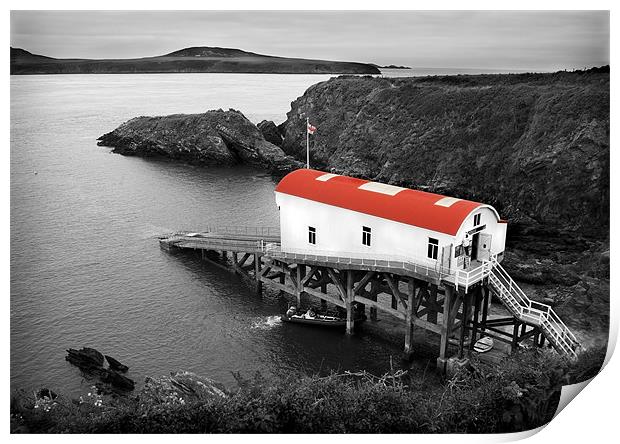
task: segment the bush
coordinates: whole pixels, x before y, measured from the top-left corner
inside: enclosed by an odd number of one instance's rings
[[[428,385],[418,376],[403,373],[379,378],[363,372],[356,374],[332,374],[328,376],[287,376],[273,381],[257,375],[247,380],[236,374],[239,388],[227,398],[215,398],[188,404],[156,404],[141,401],[139,397],[104,399],[101,403],[73,401],[69,402],[60,395],[48,411],[33,408],[37,401],[23,392],[16,394],[11,401],[11,431],[67,433],[454,433],[465,432],[488,433],[523,431],[541,426],[551,419],[557,407],[561,387],[570,381],[597,373],[601,363],[601,349],[588,351],[572,366],[549,350],[535,349],[518,353],[495,366],[486,365],[474,359],[470,368],[439,384]]]

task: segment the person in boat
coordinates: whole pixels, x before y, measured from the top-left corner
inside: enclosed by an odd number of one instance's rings
[[[312,319],[316,318],[316,314],[312,308],[309,308],[304,317],[307,319]]]
[[[286,313],[286,316],[290,318],[291,317],[296,314],[296,307],[294,306],[290,306]]]

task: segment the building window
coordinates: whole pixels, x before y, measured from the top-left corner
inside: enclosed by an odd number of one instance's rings
[[[481,221],[481,214],[479,213],[474,215],[474,227],[480,225]]]
[[[370,246],[371,244],[371,228],[364,226],[362,228],[362,244],[366,246]]]
[[[433,238],[429,238],[427,254],[428,258],[430,258],[436,260],[438,255],[438,240]]]
[[[308,229],[308,242],[311,244],[316,244],[316,229],[313,227],[309,226]]]

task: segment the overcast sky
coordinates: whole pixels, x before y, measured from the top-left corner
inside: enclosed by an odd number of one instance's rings
[[[590,67],[609,63],[609,14],[605,11],[396,11],[379,12],[225,11],[121,11],[114,12],[80,11],[11,11],[11,46],[54,57],[107,58],[126,58],[159,55],[190,46],[216,46],[236,48],[271,55],[367,62],[381,64],[403,64],[415,67],[442,67],[533,70],[552,70]]]

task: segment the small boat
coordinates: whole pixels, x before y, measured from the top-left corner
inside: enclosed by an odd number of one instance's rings
[[[311,310],[302,314],[297,314],[295,308],[291,307],[286,314],[281,316],[281,321],[286,322],[318,326],[329,327],[342,327],[346,326],[346,318],[338,316],[323,314],[319,314],[315,313]],[[353,320],[356,321],[363,321],[365,317],[358,317]]]
[[[474,345],[474,351],[481,353],[487,352],[491,350],[494,346],[494,342],[492,338],[488,336],[487,336],[478,340]]]

